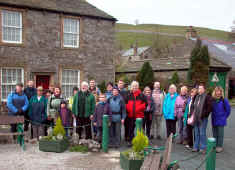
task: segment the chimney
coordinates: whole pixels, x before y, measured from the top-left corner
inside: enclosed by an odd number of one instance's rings
[[[134,48],[134,54],[132,55],[137,56],[138,54],[138,47],[137,42],[136,42],[133,48]]]
[[[197,31],[191,26],[189,26],[186,31],[186,39],[194,38],[198,38]]]

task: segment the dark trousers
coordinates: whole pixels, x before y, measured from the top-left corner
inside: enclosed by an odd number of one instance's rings
[[[223,147],[224,137],[224,126],[213,126],[212,128],[213,132],[213,136],[216,140],[216,146],[219,147]]]
[[[82,126],[87,125],[84,127],[78,127],[76,130],[79,135],[80,140],[82,136],[82,132],[84,128],[85,130],[85,139],[92,139],[91,125],[91,121],[89,117],[85,118],[87,117],[79,117],[75,118],[77,119],[77,126]]]
[[[193,147],[193,126],[189,125],[187,125],[186,128],[186,138],[187,144],[191,147]]]
[[[129,117],[125,120],[127,120],[128,130],[128,140],[127,141],[131,142],[134,137],[135,125],[135,118],[129,118]]]
[[[125,140],[128,141],[129,137],[129,133],[128,135],[129,130],[128,127],[129,129],[128,118],[127,116],[124,122],[124,131],[125,129],[124,133],[125,131],[124,137],[125,135]]]
[[[111,122],[110,130],[109,132],[110,136],[109,141],[110,145],[113,146],[119,147],[121,143],[121,121],[116,121],[118,122]]]
[[[166,125],[167,133],[167,137],[169,137],[172,132],[174,136],[175,132],[176,134],[176,120],[172,120],[168,119],[167,121],[166,119]]]
[[[11,131],[12,133],[17,132],[17,124],[11,124]]]
[[[150,133],[152,122],[152,115],[150,114],[145,114],[143,121],[143,130],[146,134],[149,139],[150,137]]]
[[[99,143],[102,143],[102,127],[96,127],[97,133],[97,135],[96,136]]]
[[[27,111],[25,112],[24,113],[24,119],[25,117],[24,126],[24,131],[28,131],[30,122],[29,123],[29,118],[28,111]],[[32,131],[30,132],[32,137],[33,133],[32,135],[33,131],[32,128],[30,130]]]

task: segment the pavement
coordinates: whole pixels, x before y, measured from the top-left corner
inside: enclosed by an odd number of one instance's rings
[[[72,153],[68,151],[61,153],[48,153],[39,151],[38,144],[32,144],[26,143],[26,151],[22,151],[18,145],[14,144],[0,144],[0,170],[35,170],[33,169],[42,170],[108,170],[121,170],[119,163],[119,157],[120,151],[126,150],[128,148],[124,145],[118,150],[114,150],[110,149],[108,153],[88,153],[84,154],[78,153]],[[235,170],[235,144],[232,142],[235,141],[235,107],[233,107],[232,112],[228,120],[228,124],[225,130],[224,148],[224,152],[216,155],[216,170]],[[181,170],[195,170],[201,163],[205,159],[205,155],[199,155],[190,151],[185,149],[184,146],[173,143],[172,152],[171,158],[173,162],[175,160],[180,160],[179,164]],[[165,140],[154,140],[150,142],[158,146],[164,146]],[[208,132],[207,134],[210,138],[212,135],[211,124],[209,121]],[[205,163],[198,169],[205,169]],[[192,159],[185,161],[181,161],[186,159],[191,157]],[[162,131],[164,134],[164,127]]]

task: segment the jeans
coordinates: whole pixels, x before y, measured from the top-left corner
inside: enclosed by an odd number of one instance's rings
[[[223,147],[224,133],[224,126],[213,126],[212,128],[213,132],[213,136],[216,140],[216,146],[219,147]]]
[[[205,118],[199,122],[195,123],[194,128],[194,137],[195,135],[194,144],[194,149],[201,150],[205,150],[207,146],[207,138],[206,131],[208,122],[208,118]]]
[[[189,125],[186,125],[185,130],[185,138],[184,139],[190,147],[193,147],[193,126]]]
[[[119,122],[112,122],[111,125],[109,133],[110,131],[110,134],[109,141],[110,145],[115,146],[120,146],[121,142],[121,121],[117,121]]]
[[[151,132],[154,138],[160,137],[161,139],[161,134],[162,120],[162,116],[158,115],[153,115],[152,125],[151,130]]]
[[[43,125],[32,125],[32,131],[33,129],[32,138],[36,138],[39,139],[39,136],[45,136],[44,131],[45,133]]]
[[[185,134],[184,136],[185,131],[184,128],[184,124],[183,117],[181,118],[179,118],[178,121],[179,137],[179,142],[183,142],[184,140],[184,138]]]

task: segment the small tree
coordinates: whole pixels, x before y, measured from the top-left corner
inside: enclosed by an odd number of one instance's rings
[[[57,118],[56,123],[56,125],[53,130],[53,136],[55,136],[60,135],[64,137],[65,135],[65,130],[62,124],[61,118],[59,118],[61,117]]]
[[[188,73],[188,81],[189,83],[194,85],[200,83],[208,83],[209,75],[210,57],[209,53],[208,48],[207,46],[202,46],[201,44],[201,40],[198,40],[194,48],[191,53],[190,63],[190,67]]]
[[[178,73],[176,72],[175,71],[171,78],[169,82],[169,84],[175,84],[175,85],[179,84],[180,80],[179,79]]]
[[[97,85],[101,92],[101,93],[105,93],[106,89],[106,84],[105,80],[103,81],[99,84]]]
[[[136,79],[139,83],[140,85],[140,89],[142,89],[143,91],[144,87],[149,86],[151,87],[153,83],[154,79],[154,73],[151,66],[149,62],[145,62],[142,67],[140,71],[138,73]]]

